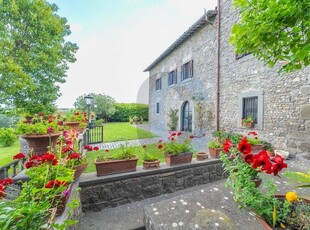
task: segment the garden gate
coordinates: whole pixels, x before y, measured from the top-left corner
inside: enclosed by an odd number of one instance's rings
[[[90,144],[102,143],[103,141],[103,126],[91,126],[87,131],[87,136],[88,138],[87,143]]]

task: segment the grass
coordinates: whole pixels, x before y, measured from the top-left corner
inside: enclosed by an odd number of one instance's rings
[[[131,125],[127,122],[123,122],[121,123],[110,123],[104,124],[104,142],[111,142],[127,140],[141,139],[157,137],[156,135],[144,130],[140,129],[139,129],[135,126]]]
[[[3,166],[13,161],[13,156],[20,152],[20,144],[18,139],[16,139],[13,146],[9,147],[0,147],[0,166]]]

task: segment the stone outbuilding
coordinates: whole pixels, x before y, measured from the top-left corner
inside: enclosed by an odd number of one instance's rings
[[[305,152],[310,153],[310,104],[309,100],[310,90],[310,67],[289,74],[280,72],[281,62],[275,68],[270,68],[250,54],[237,55],[229,41],[230,32],[233,25],[238,20],[238,15],[234,8],[231,0],[220,0],[220,5],[217,9],[209,11],[200,18],[154,61],[144,70],[149,72],[149,121],[151,126],[168,130],[169,117],[168,115],[171,110],[178,110],[178,123],[177,130],[182,130],[194,133],[205,133],[209,135],[214,130],[223,129],[245,134],[251,130],[257,131],[260,137],[273,143],[276,148],[288,150],[293,157],[298,153]],[[242,118],[253,116],[255,125],[252,129],[243,127],[241,123]]]

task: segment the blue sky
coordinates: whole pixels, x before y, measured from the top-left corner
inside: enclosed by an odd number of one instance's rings
[[[57,102],[58,107],[72,107],[75,100],[78,96],[89,93],[104,93],[112,97],[118,102],[148,102],[148,86],[147,82],[148,74],[142,71],[154,60],[201,16],[203,15],[204,8],[208,9],[214,9],[216,5],[216,0],[49,0],[49,2],[54,3],[59,7],[58,14],[68,19],[72,33],[67,39],[76,43],[80,47],[76,55],[77,61],[69,66],[67,83],[60,85],[62,95]]]

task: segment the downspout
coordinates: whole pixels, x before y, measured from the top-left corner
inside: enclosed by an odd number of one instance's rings
[[[220,10],[220,0],[217,0],[217,6],[218,10],[217,15],[218,15],[217,32],[217,79],[216,96],[216,130],[218,131],[220,127],[219,128],[219,124],[220,102],[220,15],[221,17]]]

